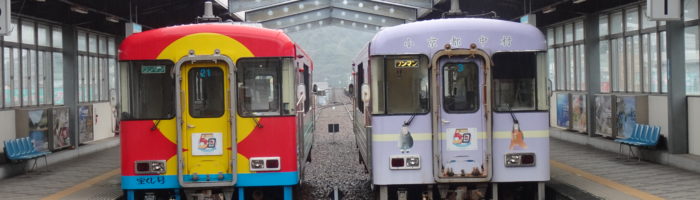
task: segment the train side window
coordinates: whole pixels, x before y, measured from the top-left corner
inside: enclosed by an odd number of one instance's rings
[[[372,114],[385,114],[386,109],[385,108],[385,100],[384,96],[385,90],[384,84],[385,82],[385,78],[384,74],[385,70],[382,66],[384,66],[384,60],[385,62],[384,56],[374,56],[370,58],[370,66],[376,66],[371,68],[371,85],[372,91],[371,95],[372,103]]]
[[[356,78],[357,81],[355,85],[358,86],[354,89],[356,89],[356,100],[358,107],[359,111],[362,113],[364,113],[364,101],[362,101],[362,96],[361,98],[362,90],[362,86],[364,83],[364,71],[363,64],[361,63],[357,65],[357,69]]]
[[[305,92],[307,96],[305,100],[305,112],[308,112],[310,107],[311,101],[310,94],[309,90],[311,86],[310,83],[310,78],[309,69],[308,65],[304,64],[303,66],[304,70],[304,74],[303,72],[304,78],[304,85],[306,86],[305,91]]]
[[[189,113],[193,118],[215,117],[219,117],[224,114],[225,109],[224,100],[224,81],[223,70],[217,67],[196,67],[190,69],[188,73]]]
[[[297,71],[291,58],[282,58],[282,76],[281,80],[282,82],[281,86],[282,90],[282,115],[291,115],[295,114],[296,107],[295,105],[297,101],[295,100],[297,99],[295,90],[297,85],[295,81],[296,73]]]
[[[478,86],[479,82],[478,71],[478,66],[472,62],[466,63],[449,63],[443,66],[443,106],[446,112],[453,113],[474,112],[478,110],[478,103],[479,97]]]
[[[173,77],[170,73],[173,67],[173,63],[169,61],[140,61],[136,62],[121,62],[122,77],[124,81],[122,84],[122,103],[121,107],[122,111],[122,120],[144,120],[169,119],[175,117],[175,103],[174,99],[175,89],[175,82]]]
[[[536,99],[537,95],[536,78],[537,73],[536,69],[537,63],[536,53],[532,52],[504,52],[495,54],[492,58],[494,65],[491,69],[493,70],[493,79],[494,107],[495,111],[507,112],[508,111],[529,111],[536,110]]]
[[[285,58],[247,58],[238,61],[237,89],[239,115],[246,117],[263,116],[271,116],[290,115],[294,113],[294,108],[295,104],[294,97],[296,93],[294,91],[294,75],[293,64],[291,64],[291,59]]]

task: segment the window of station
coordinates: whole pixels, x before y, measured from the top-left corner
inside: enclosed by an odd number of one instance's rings
[[[79,102],[97,102],[110,100],[110,96],[116,96],[116,63],[115,40],[113,36],[106,35],[85,30],[77,30],[78,58],[77,59],[78,69],[78,98]]]
[[[549,74],[549,78],[555,83],[551,89],[561,91],[586,91],[585,49],[584,42],[584,27],[582,18],[574,20],[555,25],[547,29],[547,40],[549,48],[547,55]]]
[[[429,79],[428,60],[426,56],[421,55],[411,56],[406,55],[404,56],[396,56],[376,57],[372,58],[374,63],[378,63],[382,64],[372,66],[384,66],[384,68],[376,67],[372,74],[372,85],[377,89],[372,97],[379,100],[374,102],[373,114],[420,114],[429,112]],[[383,73],[374,73],[380,71]]]
[[[699,46],[700,36],[698,14],[698,0],[686,0],[684,3],[684,14],[685,28],[684,32],[685,38],[685,67],[686,91],[687,95],[700,95],[700,44]]]
[[[173,76],[169,73],[173,67],[173,63],[169,61],[140,61],[138,62],[122,62],[122,69],[125,74],[121,75],[125,78],[125,83],[122,83],[122,94],[121,107],[123,120],[163,119],[169,119],[175,117],[175,101],[173,101],[175,92],[175,82]]]
[[[4,108],[49,105],[61,105],[64,103],[63,98],[63,72],[62,49],[62,36],[61,27],[53,24],[22,18],[14,18],[11,20],[12,26],[18,27],[8,35],[2,38],[3,41],[1,50],[2,58],[0,69],[0,84],[2,87],[0,94],[0,107]]]
[[[238,60],[238,66],[237,86],[238,88],[238,109],[239,115],[246,117],[267,116],[293,115],[296,107],[294,84],[294,73],[293,64],[291,58],[250,58]]]
[[[666,59],[666,41],[665,23],[652,21],[643,14],[647,6],[638,4],[618,9],[604,12],[599,15],[599,36],[600,76],[601,80],[600,89],[603,93],[617,92],[632,93],[665,93],[667,89],[667,75],[668,65]]]
[[[492,67],[493,75],[494,109],[501,112],[516,111],[526,111],[537,110],[537,102],[539,98],[545,102],[546,96],[543,91],[538,90],[537,84],[544,82],[537,79],[538,70],[537,59],[537,53],[529,52],[508,52],[506,53],[496,53],[493,57],[494,66]],[[543,70],[544,64],[541,68]]]

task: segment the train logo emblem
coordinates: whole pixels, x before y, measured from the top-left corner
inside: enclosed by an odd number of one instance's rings
[[[193,150],[192,155],[222,155],[222,148],[221,150],[222,143],[221,138],[222,140],[222,133],[193,133],[192,136],[192,148]]]
[[[477,150],[477,144],[476,139],[478,139],[476,128],[458,128],[460,129],[453,128],[449,128],[446,133],[447,145],[447,149],[452,151],[463,150]]]

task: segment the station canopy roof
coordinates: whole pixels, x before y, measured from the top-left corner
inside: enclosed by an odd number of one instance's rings
[[[450,9],[450,0],[214,0],[214,15],[221,17],[224,21],[229,20],[261,23],[264,27],[285,30],[289,32],[332,25],[375,32],[381,28],[416,21],[440,18]],[[43,19],[109,33],[118,33],[124,29],[124,22],[135,22],[147,29],[176,25],[195,23],[195,19],[203,14],[203,0],[11,0],[13,15]],[[510,20],[515,20],[527,13],[537,13],[537,23],[540,27],[618,6],[636,2],[636,0],[611,0],[607,1],[591,0],[459,0],[462,13],[454,17],[483,17]],[[555,11],[545,14],[541,11],[555,7]],[[75,11],[82,10],[87,12]]]

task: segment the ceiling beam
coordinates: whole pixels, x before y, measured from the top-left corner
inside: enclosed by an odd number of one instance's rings
[[[332,9],[330,8],[323,8],[325,9],[315,10],[310,12],[302,13],[290,16],[282,17],[262,22],[261,23],[264,27],[274,29],[281,29],[298,25],[316,21],[326,19],[331,17]]]
[[[291,0],[228,0],[229,2],[229,11],[232,13],[262,8],[267,7],[274,5],[279,4],[290,1]]]
[[[388,17],[382,15],[378,15],[374,14],[339,8],[333,8],[331,15],[334,18],[350,21],[354,21],[359,22],[366,24],[370,24],[383,27],[389,26],[393,26],[406,23],[411,21],[403,19]]]
[[[370,32],[375,33],[379,31],[382,27],[370,24],[360,23],[362,22],[349,21],[341,19],[332,18],[328,18],[322,20],[314,21],[290,27],[284,28],[282,30],[287,33],[308,30],[325,27],[332,26],[341,27],[350,29]]]
[[[331,3],[327,0],[315,0],[311,1],[301,1],[291,2],[274,6],[259,9],[245,12],[245,17],[246,21],[251,22],[263,22],[285,17],[291,16],[313,11],[330,7]]]

